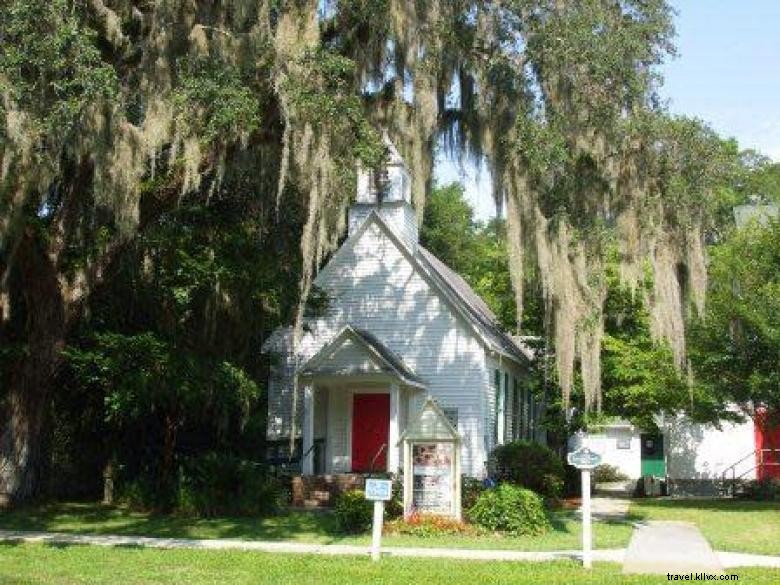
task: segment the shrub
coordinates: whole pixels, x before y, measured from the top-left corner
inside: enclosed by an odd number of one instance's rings
[[[372,502],[366,500],[363,490],[349,490],[340,495],[336,502],[334,510],[338,523],[339,527],[343,532],[352,533],[359,533],[368,530],[372,525],[373,507]]]
[[[518,441],[497,447],[493,453],[496,463],[496,479],[500,482],[507,482],[527,488],[547,498],[554,500],[560,498],[563,492],[565,475],[564,464],[554,451],[543,445],[528,441]]]
[[[277,512],[284,504],[284,491],[282,483],[269,475],[268,470],[262,465],[230,455],[214,453],[209,453],[200,457],[188,459],[181,465],[176,507],[179,512],[208,517],[223,515],[242,516],[266,516]]]
[[[481,493],[485,491],[486,488],[482,480],[467,476],[462,476],[461,491],[461,509],[466,510],[470,509],[476,502]]]
[[[124,479],[120,481],[118,492],[118,500],[133,510],[144,511],[150,511],[168,513],[176,508],[176,495],[174,486],[168,485],[173,482],[154,481],[146,475],[133,479]]]
[[[592,474],[592,483],[601,483],[625,481],[629,479],[618,467],[607,464],[600,464],[593,469]]]
[[[581,477],[580,470],[569,464],[565,464],[564,469],[564,497],[581,497]]]
[[[780,501],[780,479],[776,478],[767,478],[760,480],[751,480],[744,483],[740,495],[741,498],[759,501]]]
[[[437,515],[415,513],[405,520],[401,519],[390,522],[386,525],[386,532],[389,534],[399,534],[410,535],[424,538],[429,537],[442,535],[473,534],[477,531],[472,527],[461,521],[449,517]]]
[[[468,510],[468,518],[476,524],[492,531],[500,531],[518,535],[539,535],[549,530],[550,524],[545,512],[543,502],[539,495],[530,490],[505,483],[495,488],[486,490],[479,496],[475,505]]]

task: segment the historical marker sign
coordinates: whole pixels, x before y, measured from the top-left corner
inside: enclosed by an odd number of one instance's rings
[[[379,479],[367,479],[365,483],[365,489],[364,491],[366,499],[374,502],[372,535],[371,556],[372,560],[378,561],[380,557],[381,545],[381,539],[384,511],[384,502],[392,499],[392,481]]]
[[[591,470],[600,464],[602,460],[602,456],[588,448],[586,445],[567,455],[567,460],[570,465],[580,469],[582,478],[582,505],[581,509],[582,513],[582,549],[583,547],[582,559],[584,567],[590,569],[592,565],[592,540],[591,497],[590,493],[591,477],[590,479]]]
[[[366,499],[374,501],[389,501],[392,497],[392,480],[372,479],[367,479],[365,485],[365,495]]]
[[[568,454],[567,459],[569,464],[579,469],[591,469],[599,465],[602,460],[602,456],[586,447],[582,447]]]

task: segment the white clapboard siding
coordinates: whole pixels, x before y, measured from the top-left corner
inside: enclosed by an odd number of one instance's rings
[[[436,397],[442,408],[457,408],[459,432],[464,436],[463,467],[467,473],[477,473],[483,464],[481,395],[484,390],[485,370],[484,348],[469,325],[459,317],[380,225],[372,221],[350,246],[344,248],[318,276],[315,283],[329,294],[331,303],[324,317],[309,323],[315,342],[307,350],[312,354],[348,324],[369,330],[384,344],[401,356],[406,364],[427,382],[429,392]],[[413,412],[422,405],[424,393],[420,393],[410,407]]]
[[[286,348],[279,348],[272,356],[268,389],[268,410],[267,437],[271,440],[279,440],[289,437],[291,426],[291,415],[294,371],[296,366],[293,354]],[[298,421],[302,420],[302,397],[298,402]],[[297,423],[294,436],[299,437],[301,426]]]

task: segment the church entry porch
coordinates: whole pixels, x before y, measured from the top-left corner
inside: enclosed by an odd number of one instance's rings
[[[404,431],[415,396],[424,394],[425,384],[403,362],[400,357],[392,352],[370,333],[347,326],[299,369],[299,384],[303,389],[302,454],[302,475],[307,476],[315,475],[397,473],[401,464],[400,434]]]

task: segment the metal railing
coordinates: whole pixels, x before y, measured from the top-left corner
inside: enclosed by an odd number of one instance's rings
[[[757,449],[747,454],[734,463],[724,469],[721,475],[721,481],[731,481],[730,492],[733,496],[736,482],[752,471],[761,470],[766,468],[775,466],[780,467],[780,448],[763,448]],[[737,476],[737,467],[750,458],[757,463],[743,470]],[[775,455],[767,460],[766,455],[771,453]],[[731,477],[727,477],[730,473]]]

